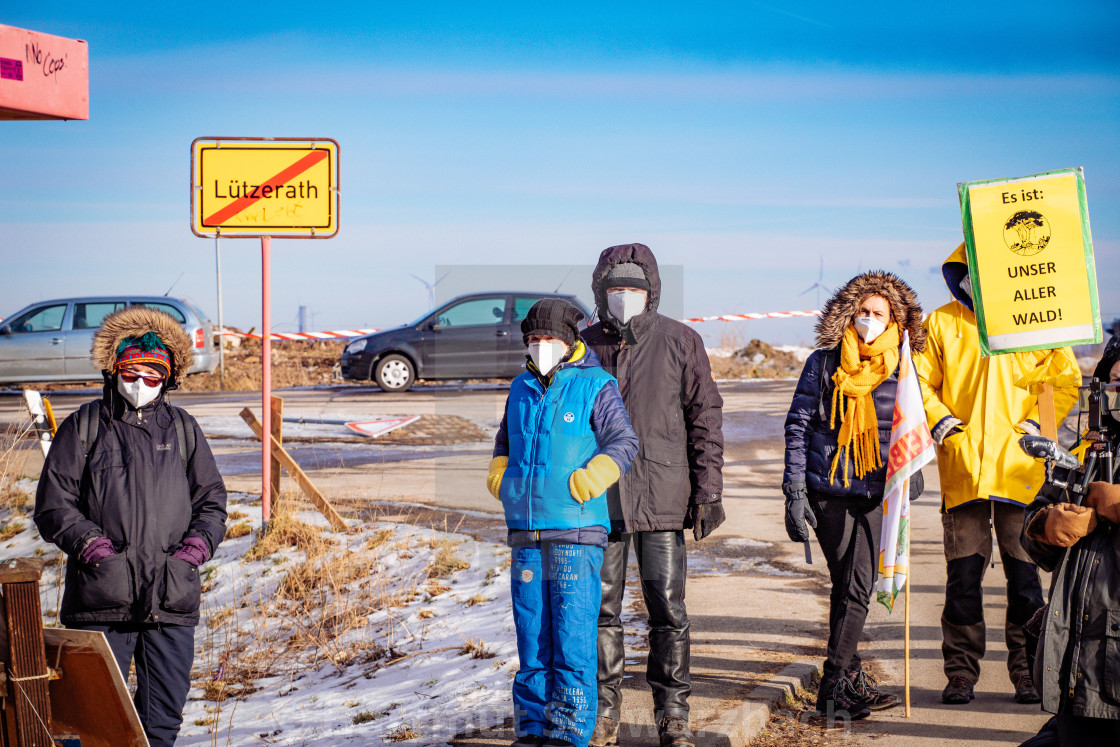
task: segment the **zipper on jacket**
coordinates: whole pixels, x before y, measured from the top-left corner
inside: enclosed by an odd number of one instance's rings
[[[537,439],[540,435],[541,422],[545,411],[544,400],[548,389],[542,386],[542,390],[540,395],[539,410],[537,418],[536,431],[537,438],[533,439],[529,457],[529,463],[530,471],[528,483],[531,487],[534,483],[535,469],[536,467],[534,458],[537,450]],[[527,512],[527,526],[531,529],[533,524],[532,515],[532,504],[533,496],[531,488],[527,497],[526,514]]]

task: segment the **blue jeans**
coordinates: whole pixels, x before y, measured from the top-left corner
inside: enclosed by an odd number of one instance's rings
[[[565,740],[578,747],[587,747],[596,720],[597,700],[597,666],[596,633],[601,594],[600,572],[603,560],[603,549],[594,546],[555,542],[539,542],[514,547],[511,574],[512,599],[520,666],[514,681],[515,732],[519,737],[528,734]]]

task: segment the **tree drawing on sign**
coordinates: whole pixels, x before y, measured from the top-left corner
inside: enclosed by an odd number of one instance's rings
[[[1027,210],[1014,213],[1006,222],[1004,228],[1004,234],[1005,242],[1012,251],[1023,256],[1030,256],[1041,252],[1047,245],[1050,239],[1050,228],[1042,213]]]

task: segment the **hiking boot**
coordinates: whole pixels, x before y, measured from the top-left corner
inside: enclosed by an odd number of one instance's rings
[[[866,718],[870,713],[870,708],[856,689],[851,679],[842,676],[832,687],[830,692],[823,698],[818,695],[817,708],[819,715],[827,719],[848,718],[854,721]]]
[[[533,734],[526,734],[512,743],[511,747],[538,747],[545,744],[547,740],[541,736]]]
[[[1036,704],[1041,702],[1041,697],[1034,685],[1032,677],[1029,673],[1023,673],[1015,680],[1015,690],[1014,699],[1016,703],[1027,704]]]
[[[659,722],[658,727],[661,747],[696,747],[693,735],[689,728],[687,720],[680,717],[665,717]]]
[[[599,715],[597,719],[595,727],[590,738],[589,747],[605,747],[618,744],[618,737],[619,725],[617,720],[608,716]]]
[[[558,738],[551,738],[542,743],[547,747],[574,747],[574,744],[566,740]]]
[[[898,696],[880,691],[876,687],[877,682],[871,675],[861,669],[857,672],[855,676],[850,678],[852,688],[857,696],[870,710],[875,711],[888,709],[900,704],[901,700]]]
[[[941,699],[943,704],[952,704],[956,705],[969,703],[974,697],[973,683],[969,682],[966,678],[960,675],[954,675],[949,677],[949,681],[942,693]]]

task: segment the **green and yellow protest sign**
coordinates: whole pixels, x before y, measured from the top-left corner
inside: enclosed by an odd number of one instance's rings
[[[980,181],[958,184],[970,276],[983,356],[1085,343],[1100,343],[1102,335],[1093,252],[1082,168],[1048,172],[1021,178]]]

